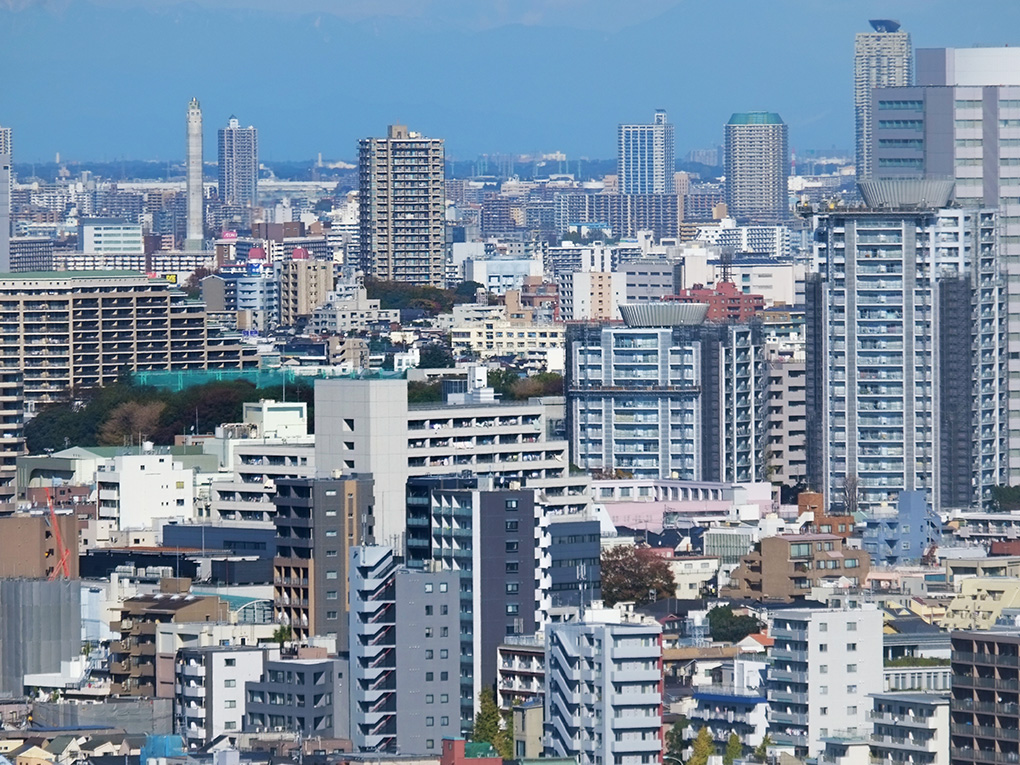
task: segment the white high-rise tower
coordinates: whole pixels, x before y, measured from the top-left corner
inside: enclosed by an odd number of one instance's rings
[[[203,187],[203,154],[202,113],[198,100],[194,97],[189,103],[187,115],[186,182],[187,210],[187,231],[185,249],[189,251],[200,250],[204,248]]]
[[[854,75],[856,132],[856,172],[858,181],[870,178],[875,174],[872,164],[872,90],[878,87],[908,86],[913,84],[911,37],[908,33],[900,31],[898,22],[891,20],[870,20],[873,32],[857,34],[855,40]]]

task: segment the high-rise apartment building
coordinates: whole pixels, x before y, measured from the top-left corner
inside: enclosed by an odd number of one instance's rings
[[[0,126],[0,272],[9,272],[11,263],[10,250],[11,228],[11,214],[13,178],[12,147],[12,129]]]
[[[778,114],[769,112],[734,113],[725,127],[726,173],[726,201],[729,215],[741,222],[774,223],[785,221],[789,216],[788,183],[789,161],[788,128]]]
[[[398,564],[390,547],[361,545],[350,550],[350,677],[351,741],[357,751],[434,755],[439,752],[443,739],[462,736],[461,704],[473,705],[475,697],[461,698],[460,611],[460,574],[455,571],[414,571]]]
[[[586,470],[629,471],[634,477],[735,482],[763,480],[763,467],[765,395],[768,373],[764,360],[761,327],[757,324],[716,324],[706,322],[707,304],[666,302],[622,305],[623,325],[576,325],[567,329],[567,420],[571,441],[571,461]]]
[[[315,310],[329,301],[335,283],[333,262],[329,260],[312,259],[306,249],[297,248],[290,259],[278,263],[280,323],[284,326],[292,326],[300,320],[311,316]]]
[[[618,180],[619,192],[625,194],[675,194],[675,134],[674,125],[668,122],[666,111],[656,110],[652,124],[621,124],[618,128]]]
[[[187,231],[184,249],[191,251],[204,249],[204,210],[202,113],[198,100],[192,97],[187,110],[187,122],[186,161],[185,165],[186,177]]]
[[[258,130],[252,126],[241,127],[237,117],[231,116],[227,126],[218,130],[218,187],[220,200],[223,204],[242,207],[251,207],[257,204],[258,170]]]
[[[771,663],[767,693],[769,704],[770,737],[777,746],[793,748],[797,756],[812,756],[824,746],[823,739],[836,733],[866,735],[872,730],[867,716],[873,707],[869,695],[884,691],[882,651],[883,618],[880,610],[872,607],[858,610],[788,610],[775,612],[770,633],[775,642],[770,654]]]
[[[338,647],[347,645],[348,574],[347,569],[348,549],[372,539],[373,481],[369,478],[348,476],[343,478],[303,479],[280,479],[276,481],[275,516],[277,554],[274,560],[274,602],[277,622],[289,626],[296,640],[318,635],[336,638]]]
[[[829,507],[842,506],[848,485],[864,511],[895,503],[900,491],[923,490],[934,509],[963,508],[991,500],[992,488],[1005,482],[1007,465],[1006,288],[998,254],[995,210],[949,208],[952,181],[868,181],[859,185],[867,207],[839,210],[820,215],[816,237],[816,269],[806,286],[807,356],[821,361],[807,365],[809,400],[827,403],[809,410],[808,484],[824,489]]]
[[[662,660],[661,627],[654,625],[583,623],[572,622],[549,625],[546,630],[545,663],[545,757],[575,758],[578,765],[601,765],[611,763],[656,763],[662,761]]]
[[[1020,638],[1015,629],[1005,630],[994,630],[952,632],[952,696],[950,704],[950,760],[953,765],[982,765],[986,763],[1009,763],[1020,760],[1020,675]]]
[[[253,646],[205,646],[178,650],[174,667],[175,682],[174,717],[178,724],[177,732],[183,737],[188,749],[196,749],[221,736],[233,736],[242,731],[246,707],[246,683],[258,681],[262,676],[267,655],[265,649]]]
[[[956,179],[955,199],[962,208],[995,208],[998,213],[1000,257],[1006,271],[1009,307],[1008,370],[1010,381],[1009,468],[1012,475],[1020,469],[1020,297],[1020,48],[945,49],[918,49],[917,56],[916,87],[876,89],[873,93],[873,175],[878,178],[917,177]]]
[[[389,126],[387,138],[366,138],[359,141],[360,266],[370,278],[441,287],[445,285],[445,167],[443,139],[427,138],[400,125]]]
[[[855,38],[854,65],[854,85],[856,140],[856,177],[860,180],[870,179],[873,174],[872,161],[872,92],[875,88],[886,87],[908,86],[913,84],[912,69],[913,61],[910,35],[902,31],[898,22],[890,20],[870,20],[873,32],[858,33]]]

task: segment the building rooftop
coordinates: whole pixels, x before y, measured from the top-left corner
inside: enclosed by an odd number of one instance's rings
[[[759,111],[734,113],[727,124],[731,125],[779,125],[784,124],[782,119],[778,113]]]

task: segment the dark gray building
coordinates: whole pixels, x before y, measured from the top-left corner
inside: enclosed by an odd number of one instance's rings
[[[261,676],[258,680],[245,682],[245,706],[244,731],[252,733],[271,732],[300,732],[304,737],[349,738],[349,716],[348,662],[342,658],[278,658],[267,660]]]
[[[224,204],[243,207],[251,207],[257,204],[258,162],[258,130],[251,126],[243,128],[235,117],[231,116],[227,127],[218,130],[218,186],[220,199]]]
[[[211,551],[228,551],[240,555],[271,559],[276,556],[276,532],[274,528],[251,526],[227,526],[220,524],[185,524],[169,523],[163,525],[163,546],[172,548],[176,547],[201,549]]]
[[[370,477],[350,476],[341,478],[314,478],[280,479],[276,481],[277,494],[274,499],[277,554],[274,560],[274,608],[278,622],[290,626],[296,639],[319,635],[335,637],[340,648],[347,644],[347,564],[349,548],[373,539],[373,523],[374,483]]]
[[[62,580],[53,581],[18,579],[0,579],[0,697],[20,697],[23,693],[23,675],[61,671],[61,661],[68,661],[80,656],[82,639],[81,610],[81,586],[78,581]]]
[[[578,606],[582,604],[586,605],[601,598],[600,567],[601,539],[601,523],[597,520],[565,515],[550,518],[548,530],[550,539],[549,553],[550,557],[550,601],[553,608]]]
[[[10,241],[10,272],[15,273],[38,271],[49,271],[54,270],[54,240],[44,237],[12,237]]]
[[[474,704],[474,696],[462,698],[460,639],[461,579],[456,571],[412,571],[398,564],[390,547],[352,547],[350,554],[351,598],[350,623],[350,677],[351,739],[357,751],[394,752],[437,756],[443,739],[462,736],[462,703]]]

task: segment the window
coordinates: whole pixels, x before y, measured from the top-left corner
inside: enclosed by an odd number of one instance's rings
[[[441,694],[440,698],[440,702],[443,703],[448,703],[449,701],[449,695],[447,694]]]
[[[326,600],[338,600],[338,591],[326,591]]]
[[[819,693],[822,695],[827,695],[828,691],[828,687],[826,686],[820,686],[819,689]]]
[[[236,680],[234,679],[226,679],[224,682],[224,687],[227,688],[232,688],[236,687]]]
[[[448,615],[448,605],[444,604],[440,606],[440,614],[443,615]]]
[[[848,694],[856,694],[857,692],[857,685],[847,685],[846,690]]]
[[[432,616],[433,614],[433,606],[431,605],[426,605],[425,608],[425,615],[428,616]]]
[[[828,714],[828,708],[826,707],[820,707],[819,710],[820,714],[824,716]]]
[[[432,593],[433,591],[433,584],[431,583],[426,583],[424,586],[424,591],[427,593]]]
[[[847,625],[847,630],[848,632],[852,632],[857,631],[857,622],[848,622]]]
[[[440,649],[440,659],[445,659],[449,658],[449,653],[448,649]]]
[[[230,667],[232,667],[236,666],[236,659],[232,658],[229,658],[225,659],[225,666]]]
[[[511,521],[505,521],[505,530],[508,532],[517,532],[519,529],[519,522],[515,520]]]
[[[439,591],[440,593],[444,593],[448,591],[448,584],[444,582],[439,584]]]
[[[856,673],[857,669],[857,664],[848,664],[845,670],[849,673]]]
[[[808,557],[811,553],[811,547],[810,543],[798,543],[790,545],[790,557]]]
[[[505,509],[509,511],[516,511],[518,508],[518,499],[506,499],[505,502]]]
[[[338,554],[336,550],[327,550],[326,553],[326,557],[329,558],[333,558],[338,557]]]
[[[515,615],[519,614],[519,605],[517,604],[511,603],[506,605],[506,615]]]
[[[424,631],[425,633],[425,638],[432,638],[433,636],[433,629],[430,627],[426,627]]]
[[[326,530],[325,535],[328,538],[333,538],[337,537],[338,532],[334,529],[330,530]]]
[[[432,694],[426,694],[425,699],[426,704],[430,704],[434,703],[434,695]]]
[[[519,542],[515,541],[507,541],[505,544],[505,551],[508,553],[517,553],[519,550]]]
[[[338,617],[338,611],[326,611],[326,620],[336,620]]]
[[[430,716],[426,716],[426,726],[429,727],[434,727],[434,717]]]
[[[338,579],[337,571],[327,571],[325,578],[328,580],[334,580]]]
[[[828,669],[826,665],[819,665],[819,670],[821,674],[827,674]]]
[[[434,679],[434,673],[432,672],[426,672],[425,674],[425,678],[426,682],[432,682]]]
[[[224,703],[224,708],[229,709],[237,708],[236,707],[236,700],[226,700]]]
[[[819,624],[819,631],[822,632],[827,632],[827,623],[824,623],[824,622]]]
[[[856,715],[857,713],[857,707],[855,706],[847,706],[846,711],[847,715]]]
[[[235,730],[237,726],[236,721],[226,721],[224,724],[224,728],[227,730]]]
[[[448,671],[444,671],[440,673],[440,680],[443,681],[448,681],[449,679],[449,673]]]
[[[435,747],[434,739],[427,739],[426,742],[426,748],[430,749],[434,749]]]
[[[519,583],[507,583],[505,588],[506,594],[517,594],[519,591]]]
[[[519,569],[519,562],[507,562],[505,567],[506,573],[518,573]]]
[[[857,644],[855,643],[847,643],[846,646],[846,650],[849,652],[856,652],[857,650]]]
[[[432,649],[427,649],[425,652],[425,658],[426,660],[430,660],[434,658],[434,650]]]
[[[820,652],[827,652],[827,644],[820,644],[819,643],[818,648]]]
[[[441,627],[441,637],[448,637],[448,627],[443,626],[445,627]]]
[[[447,716],[442,716],[441,719],[441,725],[444,726],[448,726],[449,724],[449,717]]]

